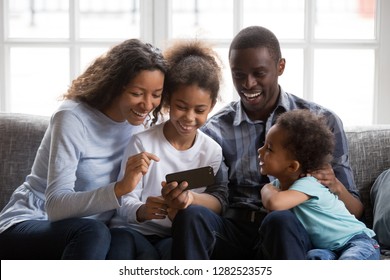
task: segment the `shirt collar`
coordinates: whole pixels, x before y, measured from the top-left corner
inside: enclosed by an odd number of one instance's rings
[[[277,105],[273,112],[271,114],[267,121],[267,128],[271,126],[276,120],[276,117],[282,113],[288,111],[291,106],[290,105],[290,101],[286,92],[280,86],[280,94]],[[263,123],[263,121],[258,120],[254,121],[250,120],[250,119],[244,110],[241,101],[237,101],[236,104],[236,113],[234,117],[234,120],[233,125],[235,126],[239,126],[241,122],[245,121],[246,122],[255,124],[259,123]]]
[[[266,130],[268,131],[269,128],[275,123],[278,116],[283,113],[289,110],[291,106],[291,102],[289,98],[287,93],[280,87],[280,93],[277,106],[276,106],[274,110],[271,114],[269,118],[267,119]]]

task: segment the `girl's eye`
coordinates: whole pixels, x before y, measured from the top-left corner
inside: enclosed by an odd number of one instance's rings
[[[175,106],[180,110],[185,110],[187,109],[183,106],[179,105]]]

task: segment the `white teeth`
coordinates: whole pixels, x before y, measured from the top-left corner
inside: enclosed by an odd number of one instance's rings
[[[134,110],[132,110],[134,114],[135,114],[140,117],[146,117],[147,114],[138,112]]]
[[[261,95],[262,92],[260,91],[261,92],[253,93],[248,93],[242,92],[245,97],[251,99],[251,98],[255,98]]]
[[[186,126],[179,122],[180,127],[184,130],[191,130],[192,128],[192,126]]]

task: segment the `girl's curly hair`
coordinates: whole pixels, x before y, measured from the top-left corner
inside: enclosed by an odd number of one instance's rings
[[[160,50],[149,44],[144,43],[137,39],[129,39],[113,47],[106,53],[97,58],[85,71],[85,72],[75,79],[68,90],[63,96],[64,99],[71,99],[87,103],[91,107],[101,110],[109,106],[115,98],[122,94],[124,88],[143,70],[158,70],[165,74],[167,70],[167,65]],[[158,115],[155,115],[155,122]]]
[[[196,85],[201,88],[210,92],[210,96],[214,105],[217,102],[220,85],[222,79],[222,75],[221,71],[222,65],[220,58],[210,45],[205,42],[196,39],[192,40],[180,40],[174,41],[172,45],[163,53],[168,63],[169,67],[165,77],[164,86],[164,91],[162,105],[165,109],[169,108],[169,104],[172,93],[176,91],[179,86],[186,85]]]
[[[287,137],[283,141],[284,146],[296,159],[301,165],[302,173],[307,173],[320,168],[331,161],[335,143],[334,136],[333,134],[327,125],[324,117],[315,114],[306,109],[298,110],[298,109],[283,113],[277,119],[276,124],[281,128],[286,131]]]

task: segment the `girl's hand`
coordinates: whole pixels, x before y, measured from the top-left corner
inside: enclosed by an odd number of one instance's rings
[[[144,152],[139,153],[128,158],[126,165],[124,176],[121,180],[117,182],[114,189],[116,195],[118,199],[123,195],[133,191],[141,179],[147,172],[152,160],[158,162],[159,158],[155,155],[150,153]]]
[[[188,184],[187,182],[183,182],[179,184],[177,182],[173,182],[167,183],[164,180],[162,183],[162,189],[161,193],[167,204],[170,208],[179,209],[184,209],[191,205],[194,199],[193,193],[188,190],[184,190],[187,188]]]
[[[168,214],[168,217],[172,222],[178,212],[180,210],[172,208],[168,208],[167,210]]]
[[[147,220],[158,219],[165,219],[168,214],[167,209],[167,205],[165,201],[161,196],[157,197],[154,197],[150,196],[142,206],[138,208],[136,215],[137,215],[137,219],[139,222],[143,222]]]

